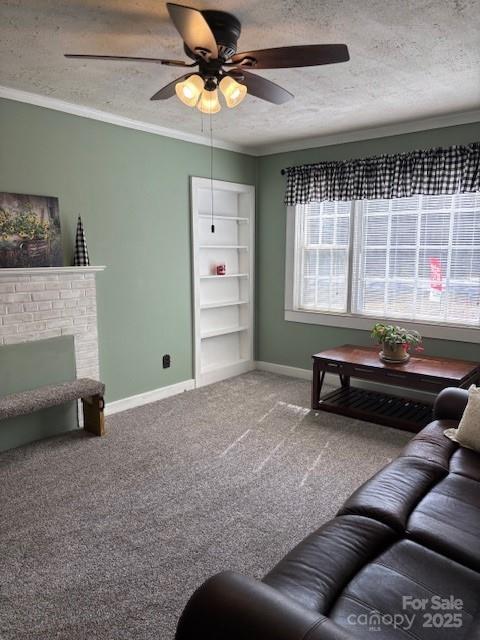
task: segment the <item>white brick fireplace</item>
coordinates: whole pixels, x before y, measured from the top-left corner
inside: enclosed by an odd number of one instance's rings
[[[74,335],[77,376],[99,379],[96,289],[96,272],[102,271],[105,267],[47,267],[27,269],[0,269],[0,344],[11,344],[65,335]]]

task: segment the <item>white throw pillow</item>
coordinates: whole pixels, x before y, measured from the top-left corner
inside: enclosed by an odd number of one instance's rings
[[[472,449],[480,452],[480,389],[472,384],[468,390],[468,401],[457,430],[453,428],[445,430],[444,435],[464,447]]]

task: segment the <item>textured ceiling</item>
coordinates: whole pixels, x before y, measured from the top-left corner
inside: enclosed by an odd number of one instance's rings
[[[289,0],[184,1],[198,8],[218,8],[233,13],[243,22],[239,50],[288,45],[345,42],[350,48],[351,61],[344,64],[293,70],[262,71],[258,73],[282,85],[296,95],[293,101],[277,107],[250,96],[235,110],[224,109],[214,117],[215,138],[250,147],[284,141],[301,139],[478,109],[480,105],[480,0]],[[147,64],[65,60],[63,52],[183,58],[181,39],[168,19],[164,1],[156,0],[0,0],[0,84],[189,133],[200,134],[200,113],[183,105],[175,98],[164,102],[152,102],[148,99],[163,85],[182,74],[182,70]]]

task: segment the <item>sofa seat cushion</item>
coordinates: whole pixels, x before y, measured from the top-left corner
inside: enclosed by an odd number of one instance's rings
[[[436,484],[447,475],[446,469],[436,463],[425,461],[420,458],[400,457],[385,467],[352,494],[339,511],[339,515],[352,514],[367,516],[383,522],[403,534],[410,514],[418,503],[429,491]]]
[[[476,570],[480,572],[480,484],[475,480],[456,474],[449,474],[446,478],[437,484],[419,503],[408,520],[406,533],[410,538]]]
[[[480,591],[480,575],[464,566],[442,556],[411,541],[403,540],[394,544],[361,570],[347,585],[328,614],[330,619],[346,629],[355,638],[379,638],[386,640],[404,638],[415,638],[425,640],[465,640],[473,638],[480,622],[477,598]],[[461,600],[461,605],[457,602],[458,609],[435,609],[435,602],[430,599],[434,597],[447,600],[453,595],[454,600]],[[447,611],[460,614],[458,622],[447,625],[443,616]],[[443,619],[436,618],[434,625],[428,627],[429,615],[440,612]],[[414,608],[413,599],[425,599],[425,608]],[[400,617],[391,619],[388,615]],[[398,629],[394,627],[395,619]],[[461,625],[456,629],[455,624]]]
[[[264,578],[264,582],[301,604],[306,608],[315,610],[321,613],[326,613],[344,587],[363,567],[380,553],[396,539],[396,533],[385,524],[360,516],[350,516],[346,515],[334,519],[310,535],[282,559]]]

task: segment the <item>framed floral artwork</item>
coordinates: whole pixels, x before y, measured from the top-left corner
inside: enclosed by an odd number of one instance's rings
[[[46,196],[28,195],[0,192],[0,268],[63,266],[58,198]]]

